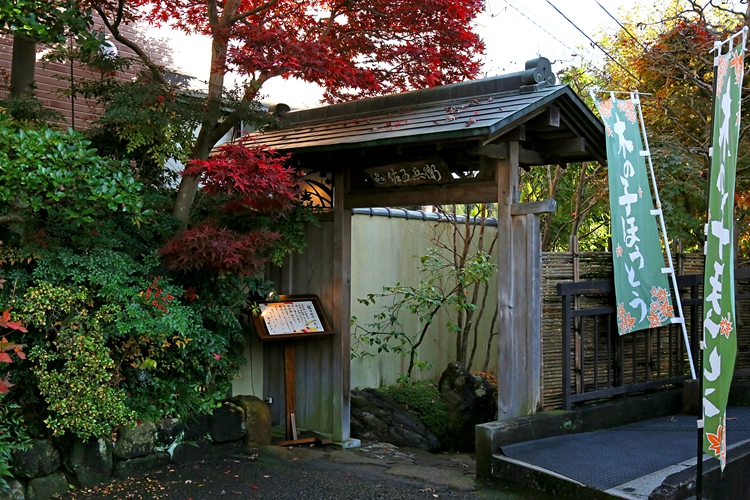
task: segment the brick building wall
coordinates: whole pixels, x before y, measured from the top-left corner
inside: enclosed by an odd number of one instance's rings
[[[59,95],[59,90],[69,89],[71,78],[71,63],[46,63],[40,60],[42,55],[49,48],[41,44],[37,44],[37,58],[35,78],[36,86],[35,94],[45,106],[62,114],[64,119],[59,125],[72,126],[76,129],[87,128],[101,113],[101,109],[96,102],[78,98],[71,102],[70,98]],[[121,31],[127,38],[138,42],[154,62],[167,68],[172,69],[169,47],[167,41],[150,38],[146,35],[147,25],[143,24],[121,26]],[[12,36],[0,36],[0,68],[10,73],[12,56]],[[100,71],[73,64],[73,79],[98,79],[102,76]],[[135,63],[129,70],[116,72],[116,78],[122,81],[127,81],[134,78],[140,66]],[[136,57],[134,52],[111,37],[109,38],[115,45],[121,57]],[[106,30],[100,20],[96,18],[95,28]],[[7,97],[8,91],[4,88],[0,90],[0,97]]]

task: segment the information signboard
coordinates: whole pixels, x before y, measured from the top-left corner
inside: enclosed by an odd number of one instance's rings
[[[264,341],[289,340],[295,338],[301,338],[332,335],[334,334],[321,307],[319,298],[315,295],[281,295],[278,301],[259,302],[260,313],[252,316],[259,338]]]

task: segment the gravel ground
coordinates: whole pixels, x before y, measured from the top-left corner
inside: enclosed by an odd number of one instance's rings
[[[402,450],[386,445],[344,451],[330,446],[325,449],[267,447],[257,452],[220,458],[182,465],[173,465],[142,475],[90,488],[75,489],[63,498],[67,500],[132,499],[136,500],[159,499],[194,500],[224,499],[229,500],[269,499],[278,500],[400,499],[407,500],[456,499],[538,500],[550,498],[530,490],[524,490],[511,485],[496,485],[491,489],[474,487],[473,459],[465,455],[431,454],[414,450]]]

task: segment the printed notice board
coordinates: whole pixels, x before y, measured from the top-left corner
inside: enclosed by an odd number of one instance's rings
[[[318,297],[314,295],[288,295],[280,296],[278,301],[259,302],[260,313],[252,316],[260,339],[265,341],[284,340],[294,337],[299,338],[305,337],[334,335],[323,312]]]

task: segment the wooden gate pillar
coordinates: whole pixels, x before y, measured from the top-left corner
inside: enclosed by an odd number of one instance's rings
[[[337,172],[334,178],[334,217],[333,252],[334,256],[333,283],[333,294],[335,309],[333,315],[333,328],[336,332],[333,341],[333,441],[343,442],[350,438],[350,322],[351,312],[350,307],[351,285],[351,210],[345,209],[344,199],[345,183],[345,172]]]
[[[541,405],[541,243],[539,215],[554,206],[554,202],[544,202],[519,204],[519,143],[513,142],[508,145],[508,159],[495,160],[498,186],[498,333],[499,362],[498,371],[498,421],[535,413]]]

